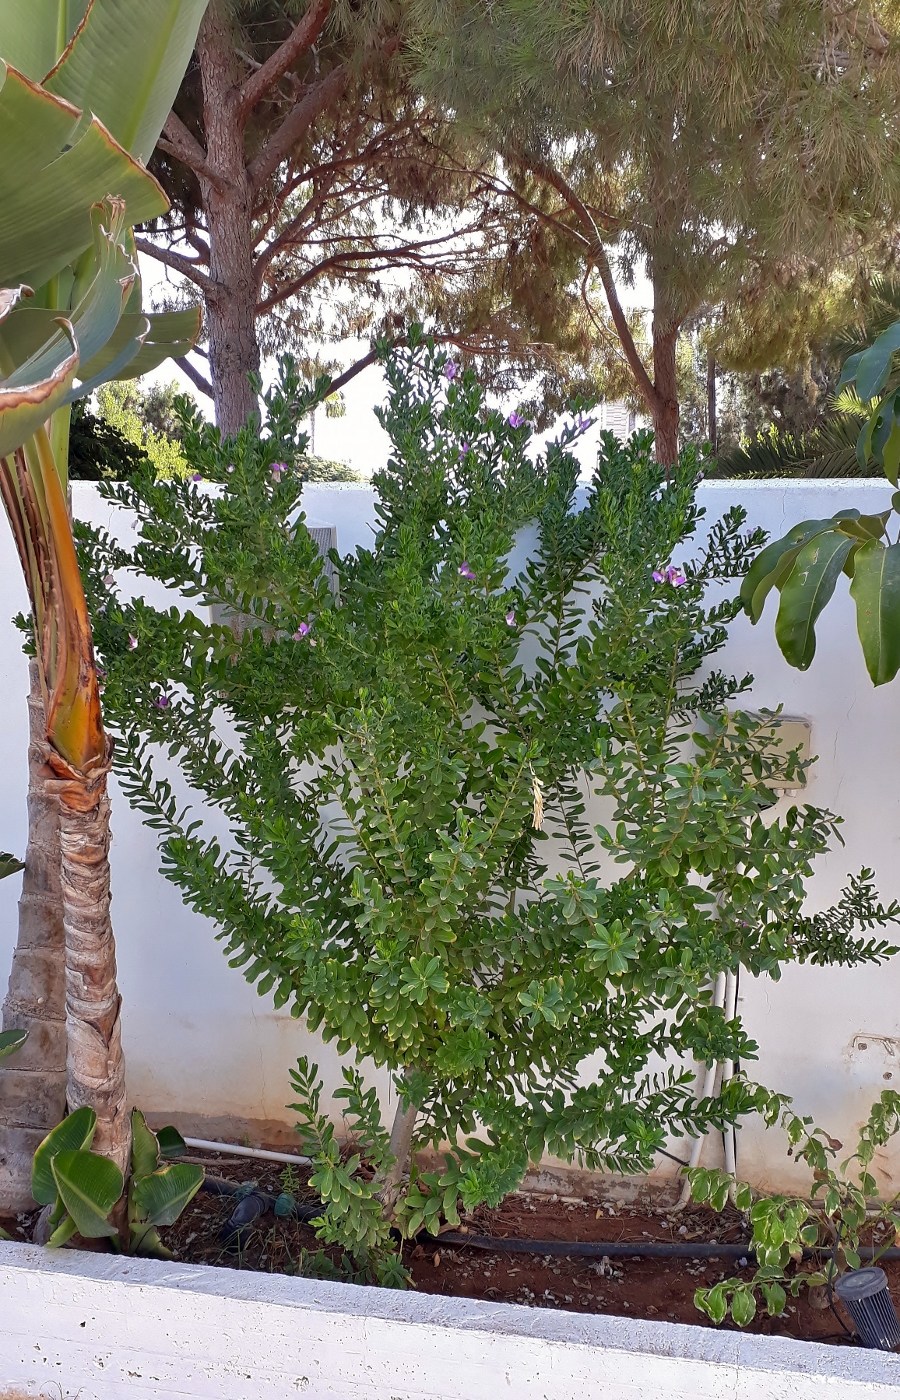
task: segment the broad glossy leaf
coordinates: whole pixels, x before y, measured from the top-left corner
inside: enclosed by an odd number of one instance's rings
[[[50,1132],[37,1149],[33,1160],[31,1190],[34,1198],[40,1205],[50,1205],[56,1202],[58,1194],[51,1167],[52,1159],[61,1151],[82,1150],[88,1148],[92,1142],[96,1126],[96,1114],[89,1106],[83,1106],[67,1116]]]
[[[866,352],[864,351],[859,351],[848,357],[844,364],[836,386],[836,393],[838,393],[855,380],[859,364]]]
[[[7,852],[0,852],[0,879],[5,878],[15,873],[24,869],[24,862]]]
[[[150,157],[175,98],[192,51],[207,0],[97,0],[92,0],[83,21],[55,68],[46,77],[44,86],[51,92],[96,115],[122,146],[145,162]]]
[[[47,1247],[52,1248],[62,1247],[78,1232],[76,1223],[69,1214],[64,1214],[60,1223],[52,1232],[47,1241]]]
[[[854,376],[857,394],[864,402],[873,398],[882,391],[890,373],[893,355],[900,347],[900,320],[887,328],[862,354],[855,368]]]
[[[856,510],[847,510],[836,513],[834,522],[840,522],[840,527],[843,532],[863,540],[882,538],[885,533],[886,525],[891,513],[890,509],[876,514],[862,514]]]
[[[766,599],[773,587],[780,587],[788,575],[803,545],[820,533],[834,529],[834,518],[800,522],[783,537],[767,545],[756,558],[744,578],[740,592],[742,605],[755,624],[761,616]]]
[[[159,1129],[156,1134],[159,1144],[160,1152],[163,1158],[172,1159],[183,1155],[188,1150],[184,1139],[177,1129],[169,1125]]]
[[[882,410],[890,427],[882,442],[878,446],[878,458],[886,476],[893,486],[897,486],[900,469],[900,415],[900,395],[895,395]]]
[[[88,1151],[67,1151],[56,1154],[51,1163],[54,1179],[61,1199],[79,1234],[86,1238],[114,1237],[117,1233],[116,1227],[109,1222],[108,1216],[124,1190],[124,1177],[116,1164],[109,1159]]]
[[[125,312],[116,331],[100,354],[79,367],[79,377],[103,383],[111,377],[122,379],[134,378],[149,372],[169,358],[178,358],[188,353],[200,334],[202,317],[200,307],[177,311],[146,314]],[[128,351],[122,364],[117,364],[127,346]],[[114,377],[110,372],[114,363],[117,367]]]
[[[789,663],[805,670],[809,666],[815,654],[815,622],[832,595],[837,581],[852,550],[862,550],[866,547],[836,528],[811,539],[801,550],[787,579],[781,589],[781,598],[775,628],[776,640]]]
[[[0,63],[0,228],[0,285],[40,287],[92,244],[91,208],[113,194],[124,202],[129,224],[158,217],[169,205],[157,181],[115,141],[101,123],[37,86],[13,69]]]
[[[857,607],[857,628],[868,672],[875,686],[893,680],[900,668],[900,545],[895,544],[885,547],[875,541],[860,547],[850,590]]]
[[[164,1226],[173,1224],[202,1185],[204,1173],[202,1168],[188,1163],[174,1163],[157,1170],[149,1176],[133,1179],[131,1190],[135,1214],[151,1225]]]
[[[0,58],[18,69],[36,82],[41,81],[55,64],[85,13],[88,0],[5,0],[0,6]]]
[[[25,1042],[28,1034],[27,1030],[11,1029],[0,1033],[0,1060],[20,1049]]]
[[[131,1170],[135,1177],[145,1176],[155,1171],[159,1164],[160,1146],[157,1137],[147,1124],[143,1114],[135,1108],[131,1114],[132,1137]]]

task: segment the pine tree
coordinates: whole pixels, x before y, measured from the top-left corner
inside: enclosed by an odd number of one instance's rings
[[[481,132],[490,132],[524,193],[540,185],[557,196],[552,218],[570,231],[587,268],[599,277],[629,366],[655,427],[660,458],[672,462],[677,452],[679,410],[676,379],[676,348],[679,332],[701,308],[752,301],[805,275],[825,278],[838,264],[851,265],[897,216],[900,197],[900,71],[897,60],[900,19],[894,0],[849,0],[840,6],[809,0],[515,0],[415,0],[417,71],[430,98],[443,101]],[[646,365],[622,312],[614,278],[645,265],[653,287],[652,355]]]

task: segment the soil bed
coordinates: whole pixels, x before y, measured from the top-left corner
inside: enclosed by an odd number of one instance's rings
[[[750,1276],[752,1270],[731,1259],[641,1258],[632,1256],[598,1259],[495,1253],[483,1249],[444,1245],[438,1240],[406,1247],[403,1257],[417,1288],[424,1292],[572,1311],[713,1326],[692,1302],[695,1289],[729,1277]],[[519,1193],[494,1210],[480,1209],[463,1222],[471,1233],[506,1238],[566,1241],[739,1243],[747,1237],[746,1226],[739,1213],[729,1208],[719,1216],[696,1204],[679,1213],[661,1207],[614,1205],[606,1201]],[[221,1236],[236,1199],[200,1192],[175,1225],[162,1233],[178,1261],[265,1272],[318,1273],[310,1256],[323,1253],[310,1225],[268,1213],[229,1242]],[[805,1290],[780,1319],[760,1314],[746,1331],[833,1344],[855,1344],[831,1309],[812,1306]],[[203,1158],[210,1173],[275,1195],[294,1184],[284,1180],[277,1163]],[[900,1301],[900,1260],[883,1264],[895,1299]],[[3,1222],[11,1235],[27,1239],[30,1221]]]

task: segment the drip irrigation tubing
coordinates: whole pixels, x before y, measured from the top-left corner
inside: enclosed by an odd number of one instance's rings
[[[448,1230],[437,1236],[427,1236],[429,1243],[437,1247],[448,1245],[473,1248],[488,1252],[591,1258],[615,1257],[752,1259],[756,1255],[748,1243],[718,1243],[706,1241],[579,1241],[539,1240],[478,1235]],[[861,1246],[857,1252],[863,1259],[900,1260],[900,1248],[892,1247],[882,1250],[869,1246]],[[822,1251],[804,1250],[804,1258],[811,1258]]]

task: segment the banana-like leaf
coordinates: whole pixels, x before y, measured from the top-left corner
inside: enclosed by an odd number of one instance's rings
[[[156,1135],[159,1145],[161,1156],[166,1159],[172,1159],[182,1156],[187,1150],[187,1144],[178,1130],[171,1126],[164,1126],[157,1131]]]
[[[61,1151],[86,1150],[92,1142],[96,1126],[96,1114],[89,1106],[83,1106],[67,1116],[48,1134],[36,1150],[33,1161],[31,1189],[33,1198],[41,1205],[51,1205],[56,1202],[58,1193],[52,1171],[52,1159]]]
[[[0,6],[0,57],[36,82],[40,82],[54,66],[85,14],[88,0],[5,0]]]
[[[24,869],[24,863],[10,853],[4,852],[0,852],[0,879],[5,878],[12,874]]]
[[[167,209],[168,201],[155,179],[122,148],[99,121],[82,113],[0,62],[0,226],[0,286],[42,286],[91,245],[91,209],[112,194],[124,203],[127,223],[133,224],[157,217]]]
[[[62,1247],[78,1232],[76,1223],[69,1214],[64,1213],[62,1219],[58,1225],[52,1232],[47,1241],[47,1248],[53,1248]]]
[[[0,347],[7,361],[17,365],[13,373],[0,380],[0,457],[12,452],[34,434],[52,413],[75,396],[74,383],[81,356],[98,356],[116,331],[129,290],[134,267],[121,244],[123,206],[109,199],[92,211],[94,249],[87,274],[75,283],[78,301],[66,318],[41,319],[41,312],[25,305],[11,311],[0,324]],[[48,332],[46,340],[25,359],[21,358],[37,324]]]
[[[0,1033],[0,1060],[12,1054],[20,1048],[26,1041],[28,1034],[27,1030],[11,1029]]]
[[[46,75],[45,89],[88,111],[95,113],[122,146],[143,161],[148,161],[173,103],[193,48],[208,0],[98,0],[91,0],[84,18],[55,67]]]
[[[868,672],[875,686],[893,680],[900,668],[900,544],[884,546],[877,540],[860,546],[850,590],[857,608],[857,628]]]
[[[172,1252],[163,1243],[157,1229],[149,1225],[138,1223],[131,1226],[129,1249],[131,1254],[168,1260],[174,1257]]]
[[[200,333],[202,317],[200,307],[176,311],[144,314],[126,312],[121,318],[119,326],[101,353],[79,367],[79,377],[94,384],[106,381],[110,378],[124,379],[135,378],[147,373],[169,358],[180,358],[191,349]],[[114,375],[109,370],[117,363],[126,347],[130,347],[130,352]]]
[[[150,1174],[158,1168],[160,1156],[160,1145],[156,1136],[147,1124],[143,1114],[135,1108],[132,1112],[132,1140],[131,1169],[134,1177],[142,1177]]]
[[[800,522],[789,531],[786,536],[767,545],[756,558],[744,578],[740,592],[742,605],[754,623],[759,621],[767,598],[772,588],[781,586],[788,576],[803,546],[817,535],[834,528],[833,518]]]
[[[851,551],[859,551],[868,547],[837,529],[816,535],[802,547],[786,580],[781,587],[781,598],[775,626],[776,641],[789,664],[805,670],[811,664],[816,650],[815,624],[822,610],[830,598]]]
[[[51,1166],[59,1195],[79,1234],[86,1238],[116,1237],[117,1229],[107,1218],[124,1190],[124,1177],[117,1165],[109,1159],[88,1151],[65,1151],[59,1153],[52,1159]]]
[[[188,1163],[173,1163],[154,1172],[148,1176],[132,1179],[131,1194],[136,1218],[154,1226],[164,1226],[173,1224],[202,1185],[204,1173],[202,1168]]]

